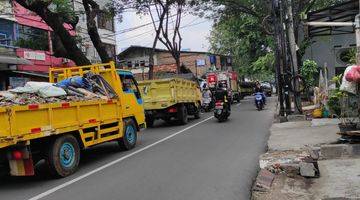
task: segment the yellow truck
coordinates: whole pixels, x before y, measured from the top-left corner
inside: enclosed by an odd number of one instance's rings
[[[137,132],[146,127],[144,113],[141,96],[134,78],[130,72],[120,70],[116,70],[114,62],[104,64],[99,64],[87,66],[56,69],[51,69],[49,74],[50,82],[54,83],[75,76],[81,76],[88,72],[100,75],[108,82],[116,93],[117,98],[105,100],[101,99],[40,104],[22,105],[15,105],[0,107],[0,172],[9,173],[14,176],[29,176],[34,175],[34,167],[37,162],[44,159],[49,166],[51,173],[56,177],[65,177],[75,172],[79,164],[80,158],[80,151],[89,147],[106,142],[113,141],[117,141],[124,150],[132,149],[136,145],[137,137]]]
[[[188,121],[188,115],[192,115],[196,118],[200,118],[201,94],[199,86],[196,82],[188,80],[181,78],[167,78],[165,79],[139,81],[139,86],[144,102],[144,106],[146,119],[146,123],[148,127],[152,127],[156,119],[161,119],[169,123],[172,119],[176,119],[181,124],[186,124]]]

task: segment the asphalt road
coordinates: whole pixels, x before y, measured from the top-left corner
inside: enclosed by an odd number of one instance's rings
[[[232,114],[227,122],[219,123],[212,117],[212,113],[203,114],[200,120],[191,120],[189,124],[185,126],[167,125],[161,122],[153,128],[146,130],[139,135],[139,141],[136,148],[127,152],[119,151],[116,143],[110,143],[92,148],[83,152],[79,172],[67,178],[54,180],[48,177],[46,170],[41,164],[37,167],[37,177],[0,177],[0,200],[7,200],[35,200],[39,199],[64,200],[118,200],[122,199],[133,200],[240,200],[249,199],[251,185],[258,169],[258,156],[265,151],[269,128],[273,118],[274,102],[269,102],[267,108],[260,112],[256,111],[252,98],[243,100],[241,104],[233,105]]]

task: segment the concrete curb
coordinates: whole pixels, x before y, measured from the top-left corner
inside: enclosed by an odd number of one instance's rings
[[[352,157],[356,158],[360,157],[360,144],[331,144],[327,145],[322,145],[320,150],[322,159],[327,159],[346,158]]]

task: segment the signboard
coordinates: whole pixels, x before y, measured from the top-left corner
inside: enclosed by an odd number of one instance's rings
[[[201,67],[199,66],[205,66],[206,64],[206,63],[205,59],[196,59],[196,66],[197,66]]]
[[[40,52],[28,51],[24,51],[24,57],[25,59],[36,60],[45,61],[46,59],[45,53]]]

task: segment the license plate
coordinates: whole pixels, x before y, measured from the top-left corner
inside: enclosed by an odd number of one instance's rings
[[[223,109],[223,106],[216,106],[215,109]]]

